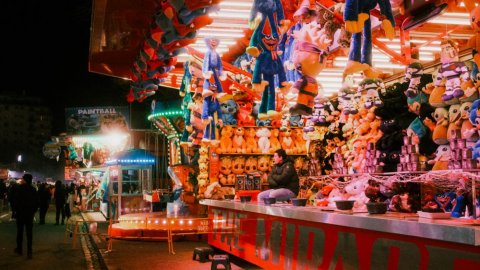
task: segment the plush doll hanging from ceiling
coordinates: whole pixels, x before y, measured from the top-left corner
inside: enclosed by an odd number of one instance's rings
[[[298,93],[297,103],[289,109],[292,115],[311,115],[314,104],[314,99],[318,93],[318,85],[315,78],[325,66],[326,62],[326,57],[331,40],[326,37],[323,30],[319,30],[316,26],[317,25],[310,24],[302,26],[302,29],[294,34],[296,39],[295,50],[293,54],[293,61],[298,71],[300,71],[303,76],[296,81],[291,90],[292,93]]]
[[[470,13],[470,20],[471,24],[474,34],[469,41],[468,45],[473,49],[472,52],[473,59],[477,66],[478,67],[480,67],[480,5],[476,6],[475,7],[475,3],[479,4],[479,1],[471,0],[465,0],[464,3],[467,9]]]
[[[367,78],[377,78],[380,74],[372,68],[372,39],[370,15],[370,10],[375,9],[378,3],[383,18],[382,21],[382,25],[386,35],[390,40],[394,38],[395,34],[394,28],[395,24],[394,18],[392,12],[391,5],[389,0],[347,0],[345,9],[344,18],[346,30],[353,33],[351,41],[349,57],[348,60],[347,65],[344,70],[344,76],[350,74],[363,71]],[[363,30],[363,41],[362,38],[362,28]]]
[[[218,94],[223,92],[222,86],[220,82],[226,79],[226,75],[223,70],[222,61],[219,55],[216,51],[216,49],[221,41],[216,38],[206,38],[205,41],[207,48],[207,50],[204,57],[202,70],[203,76],[205,79],[203,87],[203,96],[208,96],[213,95],[214,89],[215,87]],[[214,86],[210,82],[210,78],[213,78],[214,82]]]
[[[283,88],[287,85],[285,72],[280,58],[277,51],[281,33],[280,28],[281,24],[289,24],[284,19],[283,8],[280,0],[255,0],[252,10],[250,23],[254,20],[259,12],[263,15],[259,24],[255,30],[250,41],[250,45],[247,49],[247,53],[257,58],[252,79],[253,89],[259,93],[263,93],[259,110],[258,118],[262,120],[270,118],[278,118],[282,115],[275,110],[275,75],[277,76],[280,87]]]

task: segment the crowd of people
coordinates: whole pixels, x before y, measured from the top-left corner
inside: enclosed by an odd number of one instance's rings
[[[27,257],[32,259],[32,230],[37,211],[39,213],[38,218],[38,224],[42,225],[45,224],[45,218],[50,205],[54,203],[56,212],[54,225],[64,225],[67,220],[71,217],[72,209],[74,208],[77,196],[81,192],[77,192],[77,187],[72,183],[66,187],[59,179],[52,185],[46,182],[39,182],[33,183],[33,178],[31,174],[25,174],[22,178],[17,180],[7,181],[0,179],[0,212],[11,211],[11,221],[16,221],[17,227],[17,246],[14,251],[18,255],[23,255],[23,235],[25,229],[27,238]]]

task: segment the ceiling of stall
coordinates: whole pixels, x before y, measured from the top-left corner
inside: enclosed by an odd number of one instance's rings
[[[95,0],[92,21],[89,68],[91,72],[128,79],[132,77],[132,66],[153,23],[153,17],[158,10],[158,1],[150,0],[131,1],[127,0]],[[406,66],[401,62],[405,57],[404,50],[408,49],[409,41],[419,47],[420,61],[426,65],[435,61],[439,57],[441,39],[446,37],[454,39],[459,45],[461,49],[465,48],[466,42],[473,34],[470,27],[468,13],[461,2],[453,1],[435,1],[436,7],[443,3],[448,4],[441,14],[423,23],[418,19],[426,15],[425,6],[421,8],[422,12],[418,12],[418,6],[415,14],[407,8],[404,13],[396,6],[399,1],[393,0],[392,4],[397,23],[396,38],[392,41],[385,38],[380,27],[373,29],[375,39],[373,57],[373,66],[381,70],[388,76],[401,73]],[[227,53],[240,39],[244,38],[248,25],[248,19],[253,0],[225,0],[220,3],[220,10],[209,15],[214,19],[213,23],[197,31],[197,41],[190,46],[194,49],[201,52],[205,52],[204,38],[210,36],[216,36],[222,41],[217,51],[222,55]],[[348,57],[340,53],[329,60],[329,66],[319,75],[318,80],[322,83],[324,94],[336,92],[341,86],[343,68]],[[179,55],[177,67],[164,82],[165,86],[178,88],[183,72],[182,63],[187,59],[187,55]],[[316,0],[318,6],[330,6],[335,3],[330,0]],[[289,4],[286,12],[290,12],[296,8],[291,1],[281,1]],[[352,78],[356,83],[362,79],[362,74],[355,74]],[[407,24],[416,26],[406,31],[399,30]],[[414,4],[419,6],[430,1],[414,1]],[[411,20],[418,20],[417,25]]]

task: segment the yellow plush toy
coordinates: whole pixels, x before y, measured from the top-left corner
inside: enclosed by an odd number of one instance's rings
[[[233,149],[232,148],[232,140],[233,130],[232,126],[224,125],[221,130],[220,147],[217,148],[217,152],[220,153],[231,153]]]
[[[248,157],[245,163],[245,171],[246,173],[250,173],[257,172],[258,171],[258,167],[257,158],[253,156],[249,156],[251,157]]]
[[[448,143],[447,136],[447,132],[449,123],[448,118],[448,111],[444,108],[437,108],[434,113],[434,117],[436,121],[436,125],[432,135],[432,138],[435,143],[439,145],[447,144]]]
[[[231,173],[232,175],[232,161],[231,157],[227,157],[222,157],[220,160],[221,164],[220,169],[219,180],[222,185],[227,185],[229,184],[228,179],[228,177]]]
[[[297,128],[292,130],[292,137],[294,141],[296,150],[298,154],[303,154],[307,152],[306,143],[306,142],[304,138],[303,130],[299,128]]]
[[[234,129],[234,134],[232,142],[232,149],[233,147],[232,153],[246,153],[246,142],[244,138],[244,128],[242,127],[238,127]]]
[[[198,184],[200,187],[208,184],[208,177],[209,179],[208,170],[208,164],[204,163],[200,163],[199,165],[199,169],[200,171],[198,176],[197,177]]]
[[[245,128],[245,135],[246,149],[246,153],[258,153],[259,151],[255,137],[256,137],[256,133],[255,128],[251,127],[249,128]]]
[[[242,174],[244,173],[245,163],[245,157],[239,156],[238,156],[234,158],[232,164],[232,173],[236,175]]]
[[[280,139],[281,147],[285,150],[287,154],[296,154],[297,152],[295,146],[294,140],[292,138],[291,133],[292,135],[292,130],[289,128],[288,127],[285,131],[281,131],[280,134]]]
[[[439,85],[441,86],[436,86],[432,91],[429,97],[429,103],[431,106],[439,108],[439,107],[443,107],[447,106],[445,102],[443,101],[442,96],[445,92],[445,86],[443,85]]]
[[[271,161],[269,156],[260,156],[258,159],[258,169],[261,173],[261,176],[262,184],[267,184],[268,182],[268,173],[270,169],[270,167]]]

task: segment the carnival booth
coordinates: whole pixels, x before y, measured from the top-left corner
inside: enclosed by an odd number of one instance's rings
[[[130,100],[142,101],[159,92],[166,86],[178,88],[183,101],[148,117],[169,138],[170,165],[180,164],[194,168],[188,179],[197,201],[208,209],[208,219],[215,222],[208,239],[209,244],[268,269],[319,269],[480,268],[480,178],[478,174],[480,153],[479,75],[480,51],[479,12],[478,1],[279,1],[281,0],[187,2],[164,1],[155,16],[155,22],[133,63]],[[269,189],[274,151],[281,148],[286,151],[300,177],[298,197],[286,202],[256,201],[258,192]],[[222,224],[232,225],[239,231],[229,235],[222,233]],[[172,117],[183,120],[183,129],[172,122]]]
[[[131,149],[119,153],[106,162],[108,166],[108,175],[106,178],[106,183],[102,181],[102,186],[99,191],[102,195],[103,200],[102,205],[103,212],[109,207],[109,216],[115,220],[122,215],[132,213],[142,213],[151,211],[151,207],[150,203],[144,200],[144,194],[151,193],[153,184],[152,173],[154,165],[156,161],[156,157],[147,151],[142,149]]]

